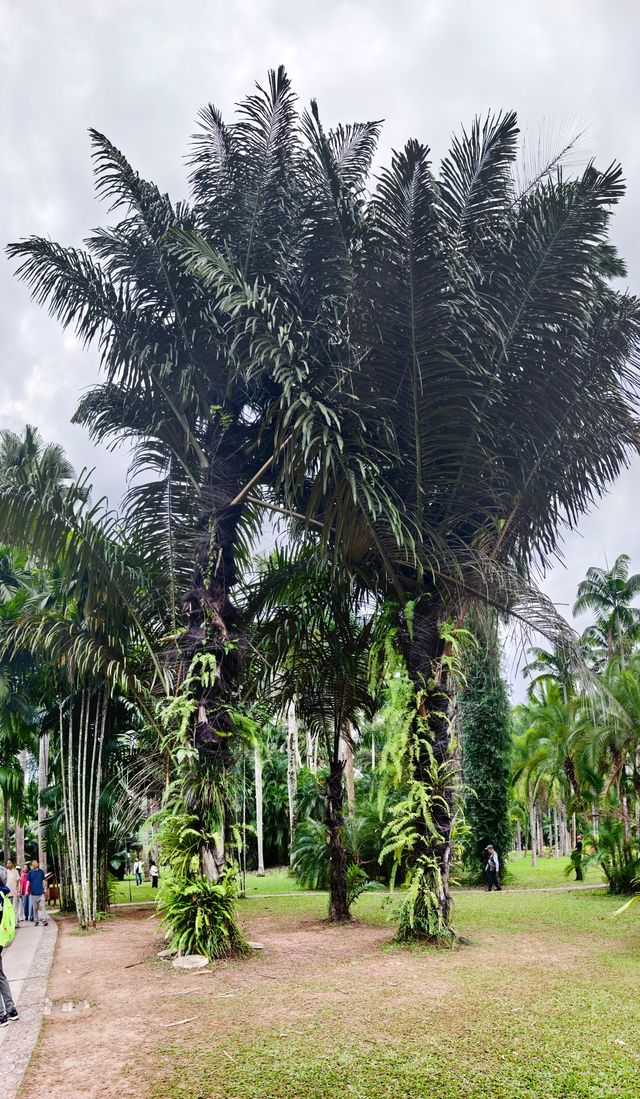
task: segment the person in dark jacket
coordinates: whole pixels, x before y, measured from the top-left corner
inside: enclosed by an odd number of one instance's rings
[[[583,881],[584,879],[582,863],[583,851],[583,835],[579,833],[577,835],[575,847],[571,854],[571,862],[576,874],[575,881]]]
[[[0,1027],[7,1027],[10,1021],[17,1021],[19,1016],[11,992],[9,982],[4,972],[2,961],[2,947],[0,947]],[[0,914],[4,904],[11,904],[10,891],[6,883],[7,879],[7,873],[5,867],[0,866]]]

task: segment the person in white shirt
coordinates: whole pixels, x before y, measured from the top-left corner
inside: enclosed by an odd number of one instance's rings
[[[488,845],[486,849],[488,858],[486,866],[487,880],[486,891],[490,891],[495,887],[497,891],[501,891],[501,887],[499,879],[499,873],[500,867],[497,853],[492,845]]]
[[[155,860],[151,860],[150,871],[151,885],[153,889],[157,889],[158,887],[159,870]]]
[[[6,865],[7,875],[7,880],[6,884],[9,889],[9,895],[14,908],[16,919],[16,924],[18,924],[22,915],[20,899],[20,876],[19,871],[15,868],[11,859],[7,859]]]
[[[134,861],[133,868],[135,879],[136,885],[138,886],[142,885],[143,877],[143,869],[141,860],[139,858]]]

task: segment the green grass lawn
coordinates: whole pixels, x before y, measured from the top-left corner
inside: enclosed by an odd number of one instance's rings
[[[262,878],[253,872],[246,874],[246,897],[258,894],[269,894],[280,893],[301,892],[302,890],[296,878],[285,868],[268,869]]]
[[[573,869],[568,876],[565,871],[571,860],[567,857],[538,857],[535,867],[532,867],[530,854],[523,857],[512,854],[508,862],[507,875],[507,885],[516,888],[546,888],[561,887],[575,884],[575,876]],[[593,885],[604,883],[606,879],[598,866],[591,866],[584,870],[585,883]]]
[[[279,868],[267,871],[263,877],[259,877],[256,873],[247,873],[246,886],[247,897],[259,894],[301,892],[301,888],[296,879],[284,868]],[[121,882],[112,879],[112,903],[121,903],[154,901],[158,899],[158,894],[161,890],[152,890],[150,883],[146,881],[140,886],[136,886],[134,878],[126,878]]]
[[[142,886],[137,886],[135,882],[135,878],[125,878],[122,882],[111,878],[111,895],[112,903],[123,903],[149,901],[153,901],[157,900],[158,894],[158,890],[153,890],[149,881],[143,881]]]
[[[170,1095],[193,1099],[321,1099],[348,1096],[357,1099],[488,1099],[639,1099],[640,1088],[640,907],[611,919],[621,901],[600,891],[549,894],[506,891],[500,894],[464,891],[455,900],[456,925],[472,944],[452,951],[390,947],[389,915],[397,901],[374,894],[362,896],[354,908],[359,923],[350,928],[330,928],[318,921],[325,915],[326,897],[316,894],[241,901],[239,914],[248,931],[267,940],[265,950],[247,961],[219,967],[198,982],[197,998],[179,1008],[184,1015],[198,1012],[198,1020],[155,1045],[150,1090],[154,1099]]]
[[[564,872],[570,860],[566,858],[538,858],[536,867],[532,869],[530,855],[523,858],[513,855],[509,861],[507,888],[543,888],[564,887],[573,883],[574,875],[567,876]],[[275,894],[303,892],[297,880],[284,868],[268,869],[263,878],[252,872],[247,874],[246,883],[246,896],[250,897],[265,894]],[[123,882],[113,882],[113,903],[139,902],[157,900],[158,893],[152,890],[150,883],[146,881],[139,887],[135,885],[135,880],[126,878]],[[593,867],[585,872],[586,884],[597,884],[606,881],[599,868]]]

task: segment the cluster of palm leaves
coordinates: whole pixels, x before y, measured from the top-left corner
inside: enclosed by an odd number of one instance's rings
[[[559,156],[518,185],[516,116],[510,112],[472,123],[436,170],[424,143],[411,139],[369,183],[380,123],[354,123],[326,131],[315,101],[301,114],[283,68],[243,101],[230,125],[211,105],[202,112],[191,150],[190,201],[176,203],[136,173],[120,150],[98,132],[91,132],[97,191],[115,213],[115,223],[90,235],[83,250],[32,237],[9,249],[35,299],[99,351],[104,379],[81,400],[75,418],[97,440],[132,446],[131,486],[121,515],[87,503],[83,481],[67,500],[25,484],[0,487],[0,523],[6,539],[57,565],[63,606],[15,625],[13,641],[135,699],[153,726],[155,695],[175,696],[203,654],[214,660],[218,674],[192,682],[193,748],[201,760],[218,758],[235,734],[248,652],[250,609],[238,607],[236,589],[263,517],[277,515],[331,575],[336,602],[308,628],[272,605],[269,615],[283,620],[278,636],[311,675],[313,645],[338,643],[344,607],[358,626],[340,665],[347,702],[335,709],[335,682],[321,714],[313,686],[314,717],[332,737],[350,709],[369,705],[358,687],[362,652],[381,600],[394,609],[398,644],[415,688],[415,732],[406,761],[407,776],[424,786],[446,782],[451,754],[447,625],[480,601],[527,621],[571,647],[571,635],[531,581],[531,568],[555,554],[562,525],[571,525],[617,474],[640,441],[632,404],[637,390],[638,302],[611,285],[625,270],[609,239],[609,218],[624,189],[619,165],[567,178]],[[448,926],[453,797],[444,793],[429,824],[420,809],[408,823],[419,864],[428,867],[421,899]],[[342,778],[335,766],[328,804],[339,832]],[[287,691],[286,658],[274,674]]]
[[[583,632],[583,648],[590,674],[581,682],[562,651],[535,649],[528,670],[532,676],[529,701],[515,711],[520,734],[516,739],[516,779],[531,811],[534,848],[542,830],[535,822],[545,811],[553,843],[568,852],[567,818],[588,837],[592,856],[602,865],[613,892],[625,892],[640,885],[640,659],[638,624],[639,611],[631,604],[640,590],[640,575],[629,575],[629,558],[622,554],[610,569],[591,568],[579,586],[574,612],[595,611],[595,621]]]

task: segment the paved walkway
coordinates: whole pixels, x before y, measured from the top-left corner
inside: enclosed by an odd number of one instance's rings
[[[12,1099],[16,1096],[39,1034],[44,1011],[47,980],[52,961],[57,933],[55,920],[50,919],[48,927],[36,927],[29,923],[21,923],[17,929],[14,942],[2,952],[3,966],[11,985],[12,994],[20,1016],[19,1021],[0,1029],[0,1093],[3,1099]]]

